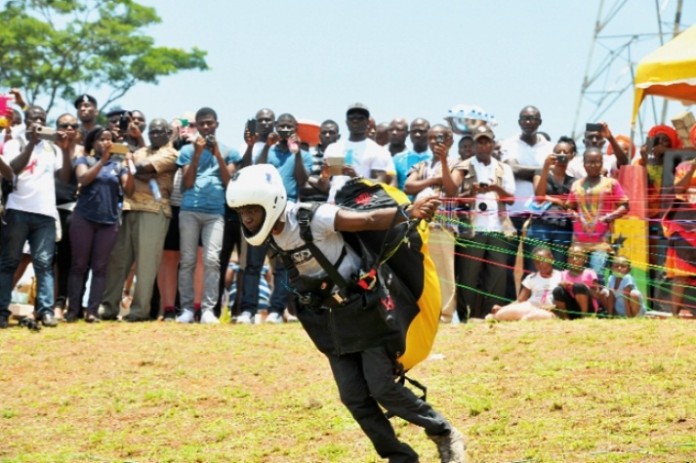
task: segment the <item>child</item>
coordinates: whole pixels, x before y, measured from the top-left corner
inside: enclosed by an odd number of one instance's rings
[[[644,301],[640,292],[636,287],[635,281],[630,274],[631,265],[626,257],[621,256],[614,259],[612,265],[612,274],[609,278],[607,287],[604,291],[607,311],[610,316],[616,315],[631,318],[644,315],[645,313]]]
[[[583,247],[577,244],[572,244],[568,252],[568,269],[562,272],[560,284],[553,291],[553,296],[556,315],[565,319],[576,319],[587,315],[591,309],[594,313],[598,313],[598,300],[601,296],[598,277],[594,270],[585,267],[587,263],[587,255]]]
[[[488,315],[487,319],[494,319],[498,321],[528,321],[555,318],[554,314],[549,309],[554,307],[552,291],[561,281],[561,272],[553,268],[554,257],[550,249],[542,245],[533,250],[532,254],[536,271],[525,278],[522,282],[522,287],[517,301],[504,306],[495,305],[492,309],[492,314]]]

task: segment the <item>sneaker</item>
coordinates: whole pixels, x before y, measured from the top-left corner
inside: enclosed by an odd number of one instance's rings
[[[427,435],[436,444],[440,458],[440,463],[465,463],[466,461],[464,437],[460,431],[453,427],[449,433],[437,435]]]
[[[243,311],[236,319],[236,323],[239,324],[252,324],[253,322],[253,318],[251,312],[247,311]]]
[[[193,323],[194,319],[194,313],[192,310],[188,309],[184,309],[184,311],[176,318],[176,322],[181,323]]]
[[[202,312],[201,316],[200,323],[205,324],[219,324],[220,322],[218,318],[215,315],[212,310],[207,310]]]
[[[176,317],[176,310],[172,308],[173,309],[165,309],[162,320],[166,322],[170,322],[175,321]]]
[[[297,322],[299,321],[298,318],[294,315],[286,308],[284,312],[284,317],[286,321],[286,322],[291,323]]]
[[[264,321],[264,323],[278,324],[282,324],[284,321],[282,317],[279,313],[275,312],[270,312]]]

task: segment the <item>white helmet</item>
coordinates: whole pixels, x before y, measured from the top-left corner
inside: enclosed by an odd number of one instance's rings
[[[242,232],[247,242],[252,245],[257,246],[265,242],[277,220],[284,211],[287,203],[287,194],[281,176],[275,167],[269,164],[259,164],[245,167],[233,175],[228,184],[226,194],[226,202],[230,208],[239,208],[244,206],[255,205],[262,207],[265,213],[264,221],[258,232],[253,235],[242,225]]]

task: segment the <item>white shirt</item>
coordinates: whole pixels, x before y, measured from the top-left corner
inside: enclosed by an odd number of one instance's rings
[[[501,160],[504,162],[515,160],[523,166],[542,167],[547,156],[553,152],[554,145],[542,136],[537,134],[537,141],[533,147],[529,145],[520,138],[520,135],[516,135],[501,142]],[[530,197],[534,196],[534,189],[532,181],[515,178],[515,202],[508,209],[512,214],[516,213],[526,211],[525,204]]]
[[[359,177],[372,178],[372,171],[383,171],[389,174],[395,174],[395,167],[391,156],[388,150],[367,137],[366,139],[358,142],[352,141],[340,141],[330,144],[325,151],[324,158],[344,158],[344,165],[351,166]],[[333,203],[336,193],[351,177],[340,175],[332,177],[328,201]]]
[[[8,197],[6,208],[53,217],[57,217],[55,193],[55,172],[62,168],[63,158],[60,148],[47,141],[40,141],[35,147],[25,168],[16,177],[16,188]],[[23,151],[18,140],[14,139],[5,143],[4,154],[5,161],[9,164]]]
[[[472,225],[475,231],[498,232],[502,231],[502,223],[498,207],[498,201],[499,197],[497,192],[491,191],[476,195],[476,200],[472,210]],[[471,160],[471,165],[474,169],[478,183],[487,183],[491,185],[496,183],[496,170],[498,165],[502,165],[504,173],[501,187],[507,192],[511,194],[515,192],[515,181],[511,167],[492,158],[490,164],[486,165],[478,161],[474,156]],[[481,211],[480,206],[484,202],[486,205],[486,211]]]
[[[522,282],[522,286],[531,291],[531,295],[528,301],[535,306],[543,308],[553,306],[553,289],[560,284],[562,274],[558,269],[553,269],[551,275],[547,278],[542,277],[537,271],[527,276]]]
[[[347,252],[338,269],[339,273],[346,279],[358,271],[360,264],[360,257],[345,243],[342,234],[335,231],[334,224],[336,215],[340,207],[329,204],[322,204],[315,212],[310,224],[314,244],[318,247],[330,262],[334,263],[338,260],[345,244]],[[284,250],[288,251],[296,249],[306,244],[300,237],[300,227],[297,221],[297,211],[301,203],[287,202],[284,218],[285,224],[281,233],[272,235],[277,245]],[[300,274],[309,277],[323,277],[326,273],[318,262],[311,254],[310,250],[304,250],[290,256]]]

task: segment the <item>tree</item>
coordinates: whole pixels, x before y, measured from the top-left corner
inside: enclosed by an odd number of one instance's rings
[[[91,88],[107,87],[113,89],[102,108],[122,97],[137,83],[159,83],[159,78],[184,70],[207,70],[206,52],[194,47],[191,51],[174,48],[154,46],[154,40],[143,32],[147,27],[162,22],[154,8],[143,6],[131,0],[9,0],[0,15],[0,86],[21,88],[28,102],[33,103],[39,98],[48,100],[47,111],[60,99],[71,101],[79,94]]]

